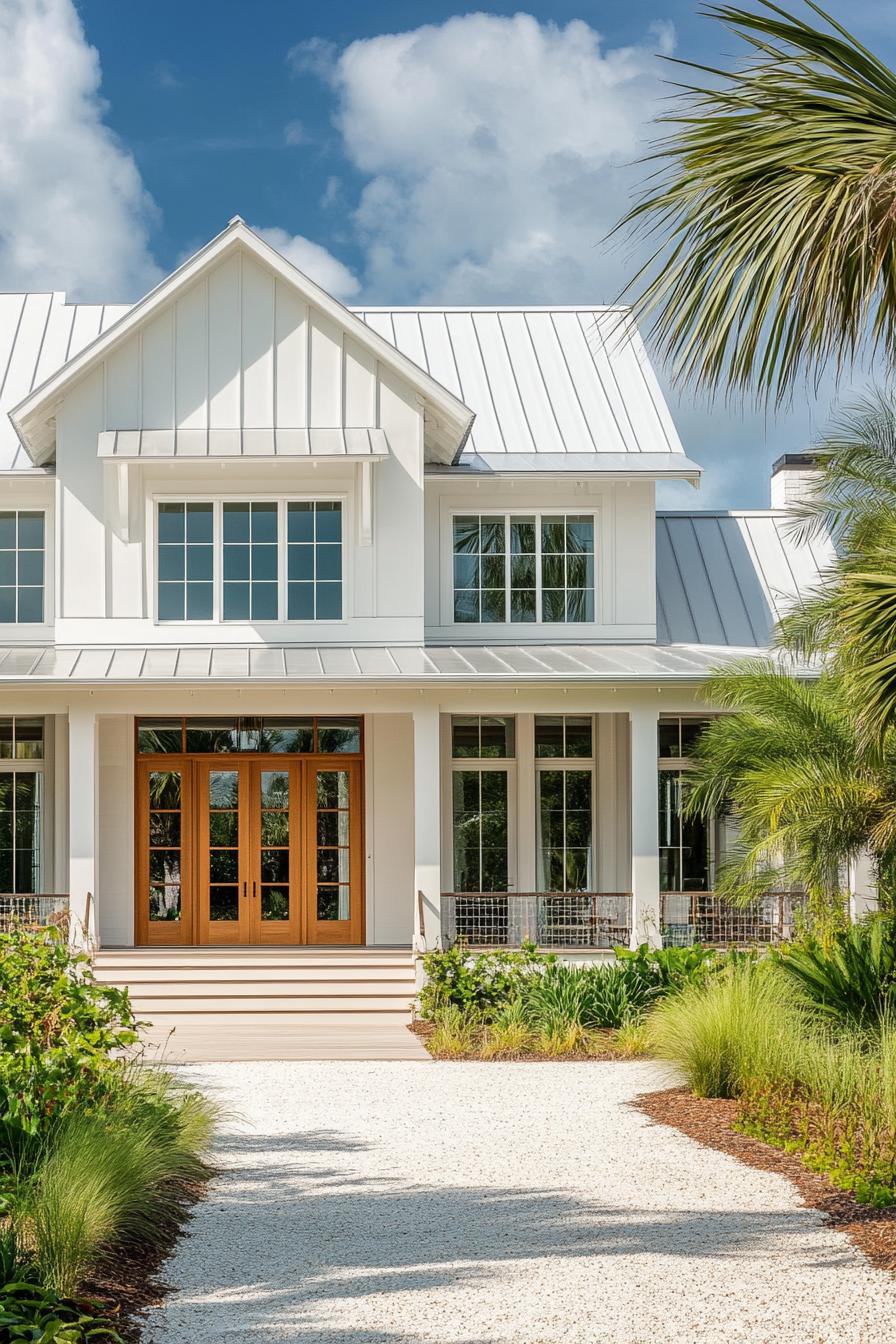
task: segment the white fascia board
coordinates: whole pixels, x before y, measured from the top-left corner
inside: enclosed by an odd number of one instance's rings
[[[353,337],[372,351],[377,359],[408,381],[435,410],[440,422],[449,425],[461,452],[476,413],[351,311],[296,268],[236,216],[226,228],[156,286],[117,321],[40,385],[8,413],[26,452],[39,465],[50,450],[45,427],[55,414],[56,405],[68,387],[155,313],[229,251],[242,246],[300,292],[305,300],[350,332]]]
[[[452,466],[427,467],[427,475],[445,476],[457,478],[479,478],[486,476],[513,478],[530,478],[534,475],[564,477],[574,474],[624,479],[684,480],[698,486],[704,469],[681,453],[587,453],[542,453],[530,454],[500,453],[474,455]]]

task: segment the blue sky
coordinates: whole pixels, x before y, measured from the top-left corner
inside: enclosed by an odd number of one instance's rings
[[[637,247],[602,243],[643,173],[633,165],[646,148],[651,118],[668,95],[660,52],[727,64],[738,44],[685,0],[606,0],[602,3],[494,5],[479,13],[440,3],[327,3],[142,0],[0,0],[0,288],[56,288],[90,299],[131,300],[238,213],[346,302],[611,302],[640,259]],[[685,449],[707,468],[702,499],[683,486],[665,489],[664,501],[679,506],[764,506],[769,465],[778,452],[803,449],[823,422],[833,389],[801,394],[788,414],[766,416],[748,407],[700,404],[687,392],[670,397]],[[889,0],[862,0],[850,7],[849,23],[885,57],[896,57]]]

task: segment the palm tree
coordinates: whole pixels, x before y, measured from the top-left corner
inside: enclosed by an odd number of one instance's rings
[[[816,28],[767,0],[760,0],[758,13],[720,4],[705,10],[746,43],[750,54],[744,67],[728,72],[679,61],[697,82],[681,84],[674,109],[660,120],[672,128],[647,161],[659,165],[645,193],[624,221],[659,241],[655,253],[635,282],[635,312],[652,317],[655,339],[677,377],[714,390],[722,384],[780,402],[806,373],[816,376],[832,360],[838,367],[867,348],[882,347],[891,362],[896,352],[896,74],[810,0],[806,5],[822,23]]]
[[[896,729],[871,744],[857,736],[848,688],[840,678],[828,671],[812,682],[794,677],[770,660],[754,659],[715,675],[708,688],[714,704],[737,712],[720,716],[700,737],[685,810],[709,817],[733,809],[740,823],[740,845],[720,872],[716,891],[740,905],[784,883],[805,889],[814,927],[828,929],[842,919],[847,865],[868,849],[878,875],[882,901],[886,901],[896,853]]]

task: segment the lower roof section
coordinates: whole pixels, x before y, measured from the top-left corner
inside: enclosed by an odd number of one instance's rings
[[[762,656],[769,651],[756,647],[715,647],[680,644],[656,645],[604,645],[397,646],[315,647],[278,646],[130,647],[0,647],[0,685],[71,684],[214,684],[218,685],[396,683],[412,684],[473,683],[691,682],[704,680],[712,670],[742,656]]]

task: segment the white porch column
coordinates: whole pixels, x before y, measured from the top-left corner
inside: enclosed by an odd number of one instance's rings
[[[655,946],[661,942],[660,923],[658,800],[658,710],[651,708],[638,708],[630,711],[631,736],[630,757],[631,804],[631,837],[632,947],[646,941]]]
[[[438,708],[426,706],[413,711],[414,773],[414,932],[417,937],[417,891],[423,894],[425,937],[427,948],[435,948],[441,933],[441,800],[440,721]]]
[[[865,849],[851,865],[849,874],[850,908],[850,919],[855,922],[870,913],[875,913],[879,908],[878,891],[873,867],[869,853]]]
[[[92,708],[70,706],[68,718],[68,772],[69,878],[68,887],[73,925],[73,937],[80,940],[82,927],[95,938],[98,925],[96,905],[97,761],[97,745],[96,740],[97,716]],[[93,898],[92,911],[88,912],[87,903],[88,892]]]

